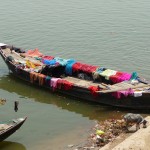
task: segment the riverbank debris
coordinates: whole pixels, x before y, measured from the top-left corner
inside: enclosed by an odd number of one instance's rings
[[[103,122],[97,123],[95,127],[93,128],[93,132],[90,136],[89,138],[93,144],[91,145],[95,145],[97,147],[101,147],[107,144],[115,139],[117,139],[115,138],[121,134],[121,133],[125,133],[126,131],[125,121],[123,120],[112,119],[108,119]]]
[[[87,139],[84,143],[83,145],[83,143],[73,148],[75,149],[72,150],[97,150],[101,148],[110,142],[114,141],[120,134],[125,133],[126,133],[126,125],[124,120],[123,119],[117,120],[119,119],[107,119],[107,120],[100,122],[96,122],[96,125],[90,129],[92,130],[89,131],[89,135]]]
[[[0,105],[4,105],[6,103],[6,99],[0,98]]]
[[[83,142],[77,145],[75,145],[70,149],[68,150],[99,150],[107,144],[111,142],[114,142],[118,137],[122,135],[126,135],[128,133],[133,133],[137,131],[135,130],[134,130],[136,126],[135,122],[129,122],[128,124],[129,130],[127,130],[127,127],[126,120],[123,119],[125,118],[120,118],[122,119],[108,119],[104,121],[99,121],[101,122],[96,121],[96,123],[89,131],[87,137],[87,139]],[[143,120],[145,120],[144,117]],[[143,127],[144,129],[144,126]]]

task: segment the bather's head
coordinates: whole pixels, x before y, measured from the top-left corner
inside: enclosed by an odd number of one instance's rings
[[[146,128],[147,126],[147,121],[145,120],[143,120],[142,124],[143,122],[143,128]]]

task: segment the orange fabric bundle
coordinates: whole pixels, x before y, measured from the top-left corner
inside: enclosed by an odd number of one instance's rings
[[[46,76],[42,74],[34,72],[30,72],[30,82],[33,83],[37,80],[39,81],[39,85],[43,85],[45,80]]]
[[[34,50],[29,50],[24,54],[25,56],[36,57],[42,57],[43,56],[42,52],[41,54],[37,48]]]
[[[43,85],[45,80],[46,76],[42,74],[38,74],[39,84],[39,85]]]
[[[30,72],[30,82],[33,83],[34,83],[34,80],[35,82],[38,78],[38,73],[34,72]]]

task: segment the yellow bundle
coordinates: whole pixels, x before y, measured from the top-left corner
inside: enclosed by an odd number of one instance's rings
[[[30,62],[32,61],[26,60],[26,66],[29,68],[34,68],[37,67],[33,64],[35,63]]]
[[[99,135],[101,135],[105,133],[104,131],[100,130],[96,130],[96,134]]]

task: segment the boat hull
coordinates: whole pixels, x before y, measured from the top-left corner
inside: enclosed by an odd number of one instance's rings
[[[24,119],[23,117],[23,120],[19,122],[12,125],[12,126],[5,130],[0,132],[0,142],[6,139],[20,128],[23,124],[27,118],[26,116]]]
[[[143,93],[143,95],[139,97],[127,96],[129,97],[122,97],[121,99],[117,99],[114,97],[113,97],[111,93],[98,93],[97,96],[93,96],[90,91],[86,88],[81,87],[73,86],[73,88],[69,90],[57,89],[54,91],[56,92],[70,96],[74,98],[77,98],[82,99],[88,101],[94,102],[107,105],[118,107],[136,109],[149,109],[150,107],[150,93]],[[16,77],[26,81],[32,84],[39,86],[39,85],[38,83],[31,83],[30,80],[30,73],[22,69],[16,69],[15,65],[9,61],[5,61],[6,59],[6,58],[1,51],[1,55],[3,59],[7,65],[8,67]],[[40,86],[43,88],[45,88],[49,89],[49,90],[54,92],[52,88],[50,86],[44,85]]]

